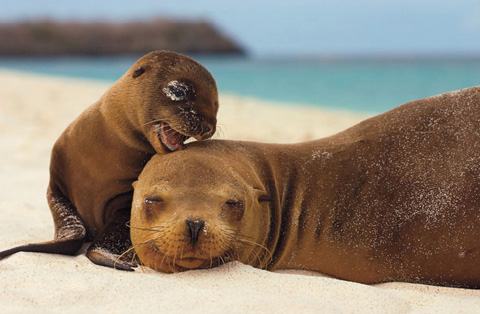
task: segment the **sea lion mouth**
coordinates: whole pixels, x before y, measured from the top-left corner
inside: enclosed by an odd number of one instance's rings
[[[160,255],[159,260],[161,260],[163,264],[168,265],[174,269],[174,271],[185,271],[199,269],[204,269],[213,268],[230,261],[230,257],[228,256],[202,257],[204,256],[173,256],[165,254],[154,244],[154,250]]]
[[[175,262],[176,265],[186,269],[189,269],[204,268],[200,266],[202,266],[207,262],[205,259],[195,258],[183,258],[181,259],[177,259]]]
[[[181,133],[173,128],[167,123],[161,122],[157,128],[157,133],[161,142],[166,148],[172,152],[184,148],[184,143],[190,136]]]

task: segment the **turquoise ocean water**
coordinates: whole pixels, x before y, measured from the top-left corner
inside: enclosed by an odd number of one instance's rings
[[[236,58],[196,58],[210,70],[215,77],[220,90],[241,95],[288,103],[299,103],[308,105],[375,113],[385,111],[407,101],[461,88],[480,85],[480,60],[369,60],[279,60]],[[5,68],[54,75],[113,81],[117,79],[134,61],[135,57],[103,58],[7,59],[0,59],[0,68]]]

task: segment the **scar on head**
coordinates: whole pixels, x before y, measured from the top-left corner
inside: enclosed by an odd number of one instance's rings
[[[165,95],[173,101],[177,101],[186,100],[190,94],[194,93],[193,87],[185,82],[181,82],[177,80],[172,80],[162,90]]]

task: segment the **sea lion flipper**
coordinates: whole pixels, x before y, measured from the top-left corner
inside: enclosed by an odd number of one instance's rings
[[[66,225],[62,227],[63,237],[51,241],[40,243],[35,243],[19,246],[0,252],[0,259],[2,259],[18,252],[33,252],[57,254],[70,255],[75,255],[81,247],[85,240],[86,235],[86,231],[83,225],[76,225],[70,226]]]
[[[94,240],[87,251],[87,257],[95,264],[122,270],[133,271],[138,264],[136,260],[132,245],[130,238],[130,230],[129,225],[130,215],[130,211],[125,210],[117,213],[114,218],[98,236]]]
[[[86,229],[75,208],[70,201],[54,188],[49,187],[47,194],[47,198],[51,211],[55,226],[55,236],[54,240],[46,242],[23,245],[19,246],[0,252],[0,260],[18,252],[33,252],[59,254],[70,255],[74,255],[78,252],[85,240],[87,235]]]
[[[32,252],[47,253],[56,254],[71,255],[75,255],[81,247],[84,241],[84,238],[79,238],[81,239],[56,240],[40,243],[36,243],[24,245],[16,247],[0,252],[0,260],[13,254],[20,252]]]
[[[126,271],[134,271],[134,268],[139,265],[135,262],[130,262],[125,260],[119,255],[113,254],[103,249],[97,248],[89,249],[86,255],[94,264],[98,265]]]

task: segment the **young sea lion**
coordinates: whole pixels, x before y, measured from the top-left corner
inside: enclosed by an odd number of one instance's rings
[[[135,187],[131,221],[131,237],[135,250],[143,264],[162,272],[170,272],[209,267],[234,259],[264,269],[301,269],[321,272],[338,278],[364,283],[398,281],[480,288],[480,87],[457,92],[413,102],[365,121],[336,135],[320,140],[290,145],[229,141],[209,141],[191,144],[184,150],[164,156],[154,156],[144,168]]]
[[[95,263],[129,270],[133,264],[124,259],[117,259],[131,244],[125,224],[129,219],[132,194],[132,184],[148,160],[154,153],[162,154],[179,149],[187,138],[192,137],[201,140],[211,137],[215,133],[218,96],[215,81],[206,69],[190,58],[173,52],[154,51],[141,58],[94,104],[69,125],[56,142],[52,150],[50,170],[50,180],[47,196],[55,226],[55,240],[44,243],[21,246],[0,253],[0,259],[19,251],[75,254],[87,238],[95,238],[86,255]]]

